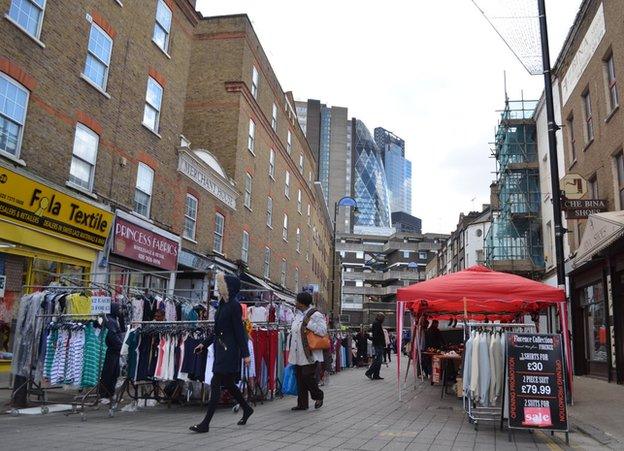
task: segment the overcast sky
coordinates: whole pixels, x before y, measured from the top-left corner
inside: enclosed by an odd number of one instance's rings
[[[349,115],[363,120],[371,131],[379,125],[406,139],[406,155],[413,163],[413,214],[423,219],[423,231],[447,233],[455,228],[459,213],[482,208],[480,204],[489,203],[489,186],[494,177],[494,162],[489,156],[499,110],[504,106],[504,70],[507,74],[507,88],[510,98],[538,98],[543,88],[542,76],[530,76],[488,24],[470,0],[317,0],[313,1],[291,0],[198,0],[197,6],[204,16],[243,13],[248,14],[283,88],[293,91],[297,100],[318,99],[329,105],[349,107]],[[581,0],[546,0],[553,65],[578,9]],[[499,0],[517,4],[530,0]]]

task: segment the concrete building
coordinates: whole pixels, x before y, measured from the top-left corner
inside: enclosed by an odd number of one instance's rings
[[[569,279],[572,323],[574,332],[574,365],[577,374],[585,374],[624,384],[624,307],[621,301],[624,290],[624,240],[621,233],[624,228],[624,216],[621,211],[624,207],[624,128],[620,106],[622,95],[620,78],[624,72],[624,10],[619,0],[584,0],[554,68],[561,112],[566,173],[580,176],[580,186],[589,185],[584,198],[602,200],[609,212],[590,215],[586,218],[568,220],[568,237],[571,254],[566,268]]]
[[[190,0],[150,0],[146,2],[91,2],[83,1],[27,2],[0,0],[0,11],[6,16],[0,25],[0,173],[4,206],[0,215],[0,273],[7,285],[0,301],[0,319],[9,323],[23,285],[45,285],[63,274],[170,292],[174,290],[200,300],[207,292],[206,274],[212,269],[245,272],[251,282],[274,289],[277,295],[289,300],[305,285],[313,285],[321,310],[329,297],[332,238],[332,221],[316,179],[318,163],[297,121],[292,94],[284,92],[246,15],[202,18]]]
[[[368,324],[373,321],[375,312],[382,312],[386,313],[388,326],[394,325],[396,289],[426,280],[426,265],[443,243],[448,239],[448,235],[432,234],[396,233],[389,237],[383,237],[376,235],[361,235],[353,234],[339,235],[336,244],[336,250],[340,254],[342,275],[341,316],[342,322],[353,325]]]
[[[374,131],[374,139],[380,149],[384,166],[389,194],[391,212],[404,212],[411,215],[412,207],[412,163],[405,158],[405,141],[393,133],[381,127],[377,127]]]

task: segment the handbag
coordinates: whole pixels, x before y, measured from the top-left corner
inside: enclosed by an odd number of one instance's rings
[[[312,315],[318,311],[316,309],[312,309],[306,316],[303,322],[304,327],[306,327],[305,331],[306,335],[307,343],[310,350],[325,350],[330,349],[330,342],[329,335],[320,336],[316,334],[311,330],[307,329],[307,325]]]

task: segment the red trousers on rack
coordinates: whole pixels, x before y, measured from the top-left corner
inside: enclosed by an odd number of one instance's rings
[[[266,330],[260,329],[253,332],[254,355],[256,371],[256,379],[260,382],[263,360],[267,368],[268,390],[275,390],[276,380],[276,372],[278,345],[278,330]]]

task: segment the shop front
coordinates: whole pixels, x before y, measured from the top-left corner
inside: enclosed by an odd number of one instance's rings
[[[181,297],[188,299],[194,302],[205,302],[210,296],[212,284],[210,275],[215,267],[214,262],[206,256],[197,253],[186,249],[182,248],[179,255],[178,262],[178,268],[179,272],[175,284],[175,295]]]
[[[590,215],[579,247],[568,268],[568,275],[570,280],[572,324],[574,336],[575,373],[604,379],[610,382],[624,383],[624,237],[624,211]]]
[[[66,190],[20,170],[0,166],[0,331],[0,351],[8,350],[8,339],[18,300],[23,292],[35,290],[59,279],[61,275],[74,279],[86,279],[97,261],[99,252],[104,247],[113,223],[113,214],[104,206],[70,193]]]
[[[108,263],[109,278],[108,282],[116,287],[118,292],[127,292],[128,288],[145,289],[163,293],[174,288],[180,247],[180,238],[173,234],[131,214],[118,210],[116,214],[115,225]]]

